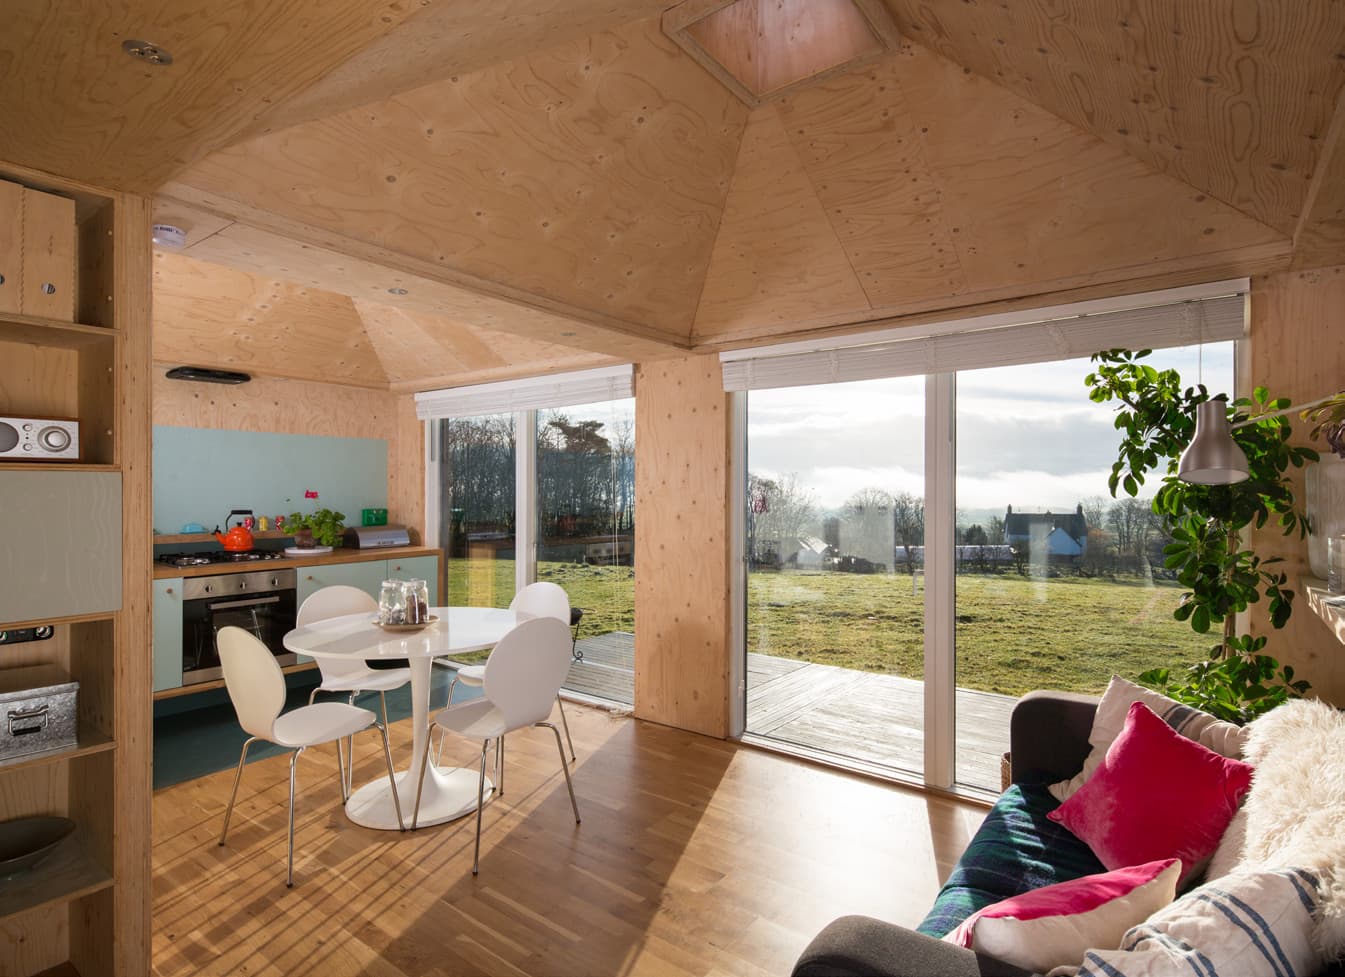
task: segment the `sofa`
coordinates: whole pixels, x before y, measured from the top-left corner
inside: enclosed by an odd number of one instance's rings
[[[874,974],[895,977],[976,977],[980,975],[1019,975],[1030,973],[1010,963],[940,939],[978,909],[1039,888],[1105,871],[1088,846],[1046,815],[1060,804],[1046,786],[1078,774],[1090,750],[1089,738],[1098,702],[1094,697],[1054,692],[1032,692],[1018,701],[1011,715],[1009,785],[976,833],[923,921],[913,930],[864,916],[846,916],[829,923],[808,945],[794,967],[793,977],[867,977]],[[1345,968],[1338,962],[1319,972],[1332,977],[1345,977]]]

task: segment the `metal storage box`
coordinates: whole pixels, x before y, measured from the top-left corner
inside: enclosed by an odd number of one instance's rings
[[[0,669],[0,744],[0,760],[77,746],[77,706],[78,684],[56,665],[46,664],[4,669]]]

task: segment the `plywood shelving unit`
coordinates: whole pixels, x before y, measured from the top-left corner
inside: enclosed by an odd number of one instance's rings
[[[152,731],[150,705],[150,402],[150,294],[149,207],[146,198],[90,187],[0,161],[0,179],[74,201],[74,306],[78,323],[0,309],[0,415],[77,417],[82,455],[77,463],[0,461],[0,474],[17,471],[115,473],[121,479],[121,605],[112,609],[80,607],[80,595],[71,593],[69,615],[32,621],[0,619],[0,629],[52,624],[51,639],[0,646],[0,667],[54,663],[79,682],[77,747],[0,762],[0,821],[40,814],[64,815],[76,821],[76,831],[28,874],[0,882],[0,974],[24,975],[59,968],[61,973],[137,975],[149,972],[150,776]],[[22,607],[25,589],[45,586],[23,575],[21,553],[0,581],[14,599],[7,606]],[[0,221],[15,222],[14,214],[0,212]]]

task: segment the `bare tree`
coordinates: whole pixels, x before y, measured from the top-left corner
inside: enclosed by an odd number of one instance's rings
[[[755,563],[769,562],[765,555],[772,550],[782,562],[797,550],[798,542],[817,521],[816,497],[812,490],[801,484],[796,473],[789,473],[772,480],[749,472],[748,489],[748,557]]]
[[[896,544],[902,547],[904,558],[908,572],[914,572],[913,548],[924,545],[925,519],[924,498],[903,492],[893,498],[893,519]]]

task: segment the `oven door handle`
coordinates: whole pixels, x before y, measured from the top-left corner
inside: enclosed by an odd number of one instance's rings
[[[280,596],[272,596],[243,600],[211,603],[206,605],[207,610],[213,611],[280,603]]]

